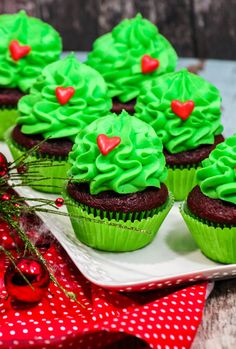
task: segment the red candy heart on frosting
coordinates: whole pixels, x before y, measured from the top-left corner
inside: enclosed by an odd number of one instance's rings
[[[119,145],[121,141],[121,138],[117,136],[111,137],[109,137],[104,134],[99,134],[97,138],[97,143],[101,153],[104,155],[106,155],[112,151],[115,147]]]
[[[75,92],[75,90],[72,86],[64,88],[62,87],[57,87],[55,93],[56,91],[56,96],[58,100],[58,102],[62,105],[64,105],[71,99]]]
[[[31,50],[31,47],[27,45],[24,46],[20,44],[17,40],[13,40],[10,42],[9,49],[10,53],[13,60],[17,61],[29,54]]]
[[[150,73],[154,71],[158,68],[160,64],[159,60],[150,56],[145,54],[142,58],[141,61],[141,69],[143,74]]]
[[[187,102],[182,102],[178,100],[173,100],[171,103],[171,107],[172,111],[184,121],[190,116],[195,106],[194,102],[191,100],[185,101]]]

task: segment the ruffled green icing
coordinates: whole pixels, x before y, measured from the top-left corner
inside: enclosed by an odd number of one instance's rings
[[[0,15],[0,86],[13,88],[17,87],[23,91],[27,91],[32,85],[45,66],[59,59],[62,47],[61,39],[58,33],[49,25],[36,18],[28,17],[24,11],[14,14]],[[32,48],[29,54],[17,61],[12,59],[9,49],[9,45],[12,40],[17,40],[20,45],[28,45]]]
[[[224,142],[219,144],[210,154],[209,158],[205,159],[202,163],[202,168],[197,171],[197,179],[201,189],[204,194],[209,197],[215,199],[220,199],[231,203],[236,204],[236,134],[229,138]]]
[[[109,33],[102,36],[95,41],[92,52],[88,55],[87,64],[99,71],[102,74],[108,85],[108,89],[111,97],[118,97],[121,102],[126,102],[138,96],[141,88],[146,82],[161,74],[174,71],[177,63],[177,56],[175,51],[171,45],[163,36],[159,34],[157,27],[147,20],[142,18],[139,13],[134,19],[125,19]],[[144,74],[141,71],[141,58],[146,54],[159,60],[160,64],[159,68],[152,73]]]
[[[132,193],[143,190],[148,186],[160,187],[160,183],[166,179],[167,171],[165,167],[165,159],[162,150],[162,145],[151,126],[133,117],[132,117],[124,111],[119,116],[112,114],[97,120],[81,131],[76,138],[75,144],[69,157],[69,160],[72,165],[69,175],[75,182],[88,181],[90,184],[90,190],[91,194],[96,194],[107,190],[111,190],[121,194]],[[97,138],[99,134],[104,134],[109,137],[117,136],[121,138],[121,143],[106,155],[101,153],[97,143]]]
[[[20,114],[17,123],[22,125],[21,131],[26,134],[41,134],[45,138],[49,137],[54,138],[69,137],[73,142],[75,137],[81,129],[99,117],[107,114],[111,107],[111,100],[107,95],[107,87],[104,80],[100,74],[93,69],[79,62],[72,53],[64,59],[51,64],[44,69],[41,75],[31,89],[29,95],[23,97],[19,102],[18,107]],[[57,87],[73,87],[75,92],[71,99],[64,105],[59,104],[55,91]]]
[[[170,73],[160,77],[151,83],[146,90],[143,90],[137,101],[135,109],[137,117],[152,125],[158,135],[161,139],[165,148],[171,153],[177,153],[188,150],[194,149],[204,144],[213,144],[215,136],[221,134],[223,130],[221,123],[221,98],[218,89],[202,78],[183,69],[178,72]],[[192,100],[195,105],[191,115],[184,121],[172,111],[171,104],[172,100],[177,100],[181,102]]]

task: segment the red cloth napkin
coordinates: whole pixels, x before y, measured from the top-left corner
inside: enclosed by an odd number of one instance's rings
[[[49,291],[40,304],[30,309],[17,310],[12,308],[10,299],[4,300],[6,293],[4,288],[3,277],[7,262],[4,254],[0,255],[0,289],[1,293],[0,306],[0,348],[4,349],[29,348],[52,349],[59,348],[63,349],[72,348],[94,349],[107,347],[112,348],[111,343],[124,339],[115,348],[132,348],[185,349],[190,347],[202,317],[205,300],[207,283],[205,283],[173,291],[168,290],[143,293],[129,294],[119,293],[103,289],[89,282],[77,269],[62,249],[53,245],[44,254],[45,259],[54,267],[56,276],[59,282],[68,290],[76,293],[79,301],[87,308],[84,309],[72,300],[68,299],[62,291],[52,283]],[[130,340],[127,335],[136,337],[136,341]]]

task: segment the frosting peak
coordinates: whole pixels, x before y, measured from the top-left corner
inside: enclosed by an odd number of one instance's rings
[[[215,199],[220,199],[231,203],[236,205],[236,134],[231,137],[227,139],[222,143],[218,144],[216,148],[212,151],[207,159],[203,160],[202,164],[202,168],[197,171],[197,179],[201,189],[204,194],[209,197]]]
[[[61,40],[59,35],[49,24],[45,23],[38,19],[28,16],[23,10],[16,14],[10,14],[0,15],[0,86],[10,87],[14,88],[17,87],[23,91],[28,91],[44,67],[50,63],[58,59],[61,52],[62,46]]]
[[[159,34],[157,27],[147,20],[142,18],[139,13],[134,19],[126,19],[116,26],[111,32],[100,37],[94,43],[92,52],[88,54],[87,64],[98,70],[102,74],[108,85],[109,93],[111,97],[118,97],[120,101],[125,102],[137,97],[145,83],[155,77],[164,73],[173,71],[176,67],[177,57],[175,51],[171,45],[163,36]],[[155,70],[151,71],[147,74],[142,71],[142,57],[147,55],[154,59],[158,60],[159,64]]]
[[[119,116],[115,114],[111,114],[102,118],[98,119],[81,131],[76,138],[75,144],[69,157],[69,161],[72,165],[69,175],[75,181],[89,181],[91,195],[104,191],[111,190],[121,194],[126,194],[144,190],[148,186],[160,187],[160,183],[166,179],[167,171],[165,167],[165,159],[162,150],[162,145],[151,126],[123,111]]]
[[[190,73],[185,69],[176,72],[167,74],[156,79],[149,83],[146,89],[142,91],[137,101],[135,108],[137,117],[151,124],[162,141],[165,148],[171,153],[176,153],[197,148],[201,145],[206,144],[213,144],[215,136],[221,134],[223,130],[221,123],[221,99],[219,91],[211,84],[202,78],[194,74]]]
[[[30,94],[21,98],[18,105],[20,116],[17,121],[22,126],[21,131],[26,134],[42,134],[45,138],[49,137],[54,138],[68,137],[73,141],[79,130],[99,117],[107,114],[111,107],[111,100],[107,95],[107,87],[101,75],[93,69],[79,62],[73,53],[65,58],[51,64],[44,68],[41,75],[31,89]]]

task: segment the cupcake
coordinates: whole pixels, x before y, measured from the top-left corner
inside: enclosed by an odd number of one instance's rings
[[[199,247],[204,254],[209,258],[215,261],[223,263],[236,263],[236,134],[219,145],[211,152],[210,157],[202,162],[202,168],[197,171],[197,179],[198,185],[192,190],[183,206],[181,210],[183,217]]]
[[[170,190],[174,195],[176,200],[184,200],[196,183],[196,169],[201,166],[201,161],[209,156],[209,153],[214,149],[216,145],[224,140],[222,135],[223,127],[221,123],[221,97],[218,89],[202,78],[183,69],[178,72],[170,73],[160,77],[154,80],[150,83],[148,88],[143,90],[137,101],[136,108],[136,117],[148,123],[152,126],[163,143],[164,147],[164,152],[168,169],[168,177],[166,183]]]
[[[177,63],[177,56],[175,50],[171,45],[159,32],[156,26],[138,14],[134,19],[125,19],[113,29],[111,33],[103,35],[94,42],[93,49],[89,54],[86,63],[101,73],[107,83],[109,95],[113,98],[113,104],[112,111],[118,113],[124,109],[132,115],[134,112],[134,106],[141,89],[145,83],[162,74],[174,71]]]
[[[167,187],[163,183],[166,177],[165,159],[162,150],[162,146],[152,127],[142,121],[131,116],[124,110],[120,115],[112,114],[96,120],[79,133],[69,157],[69,161],[72,165],[69,174],[70,180],[66,188],[65,196],[72,224],[77,238],[82,242],[94,248],[107,251],[131,251],[143,247],[151,242],[172,205],[172,199],[168,193]]]
[[[14,14],[8,14],[0,15],[0,106],[0,139],[2,139],[4,133],[10,126],[14,124],[17,116],[17,103],[20,98],[29,91],[30,88],[45,66],[59,59],[62,47],[61,39],[58,33],[49,25],[36,18],[28,17],[24,11]]]
[[[29,162],[36,164],[37,168],[37,174],[40,182],[35,180],[29,184],[36,189],[47,192],[60,192],[68,170],[68,155],[71,150],[75,137],[80,130],[96,119],[101,116],[107,115],[111,107],[111,100],[107,94],[107,88],[104,80],[97,71],[79,62],[72,53],[64,59],[53,63],[44,68],[42,74],[30,90],[30,94],[21,98],[18,105],[20,115],[17,120],[17,124],[7,137],[7,141],[14,158],[18,158],[27,151],[34,149],[28,158]],[[37,147],[40,142],[42,143]]]

